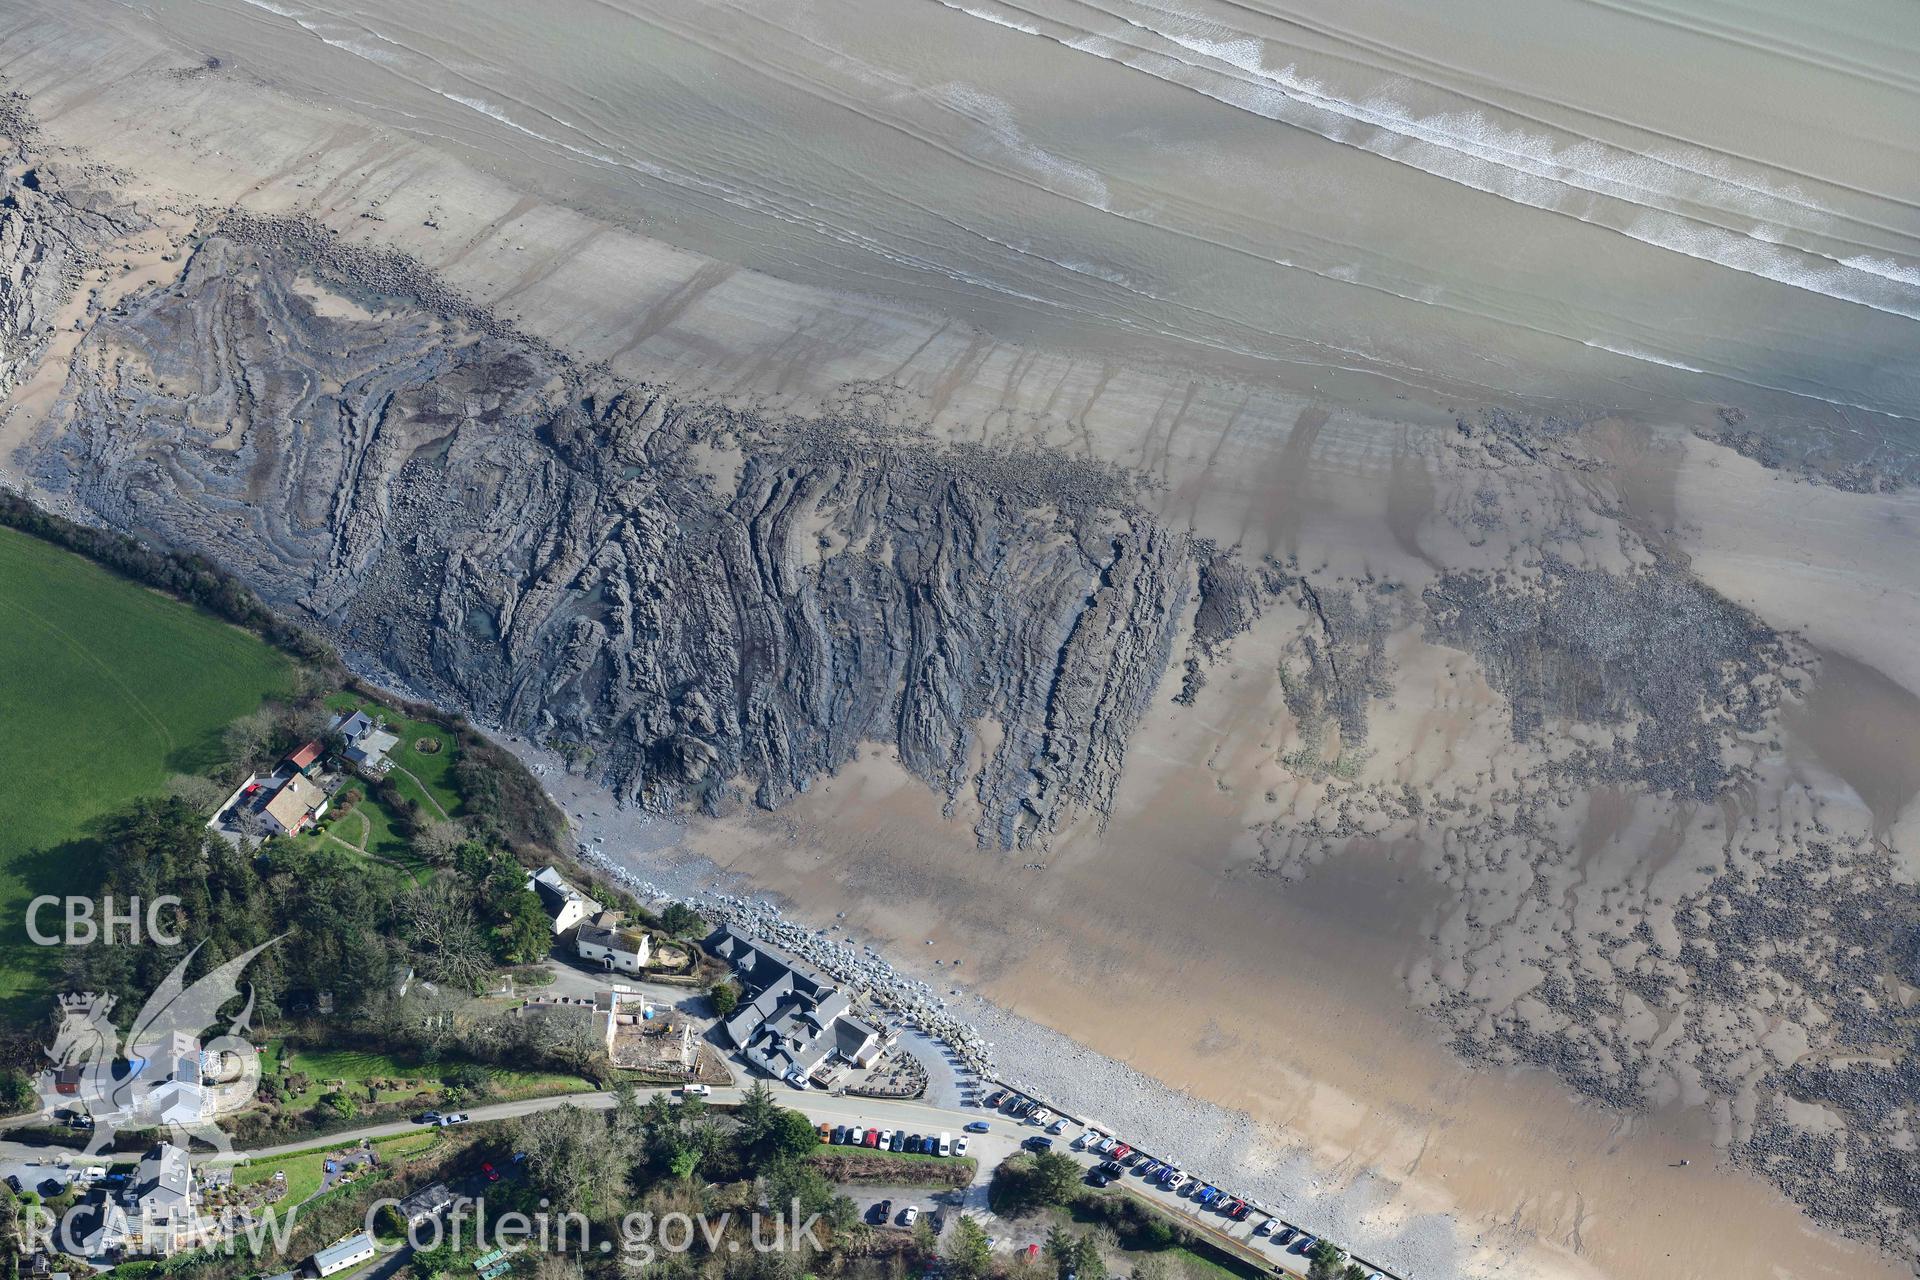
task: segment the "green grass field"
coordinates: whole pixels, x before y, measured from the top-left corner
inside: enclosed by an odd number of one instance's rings
[[[270,1044],[263,1069],[276,1071],[282,1068],[306,1074],[311,1081],[307,1090],[289,1103],[295,1107],[311,1106],[330,1090],[327,1081],[342,1080],[354,1085],[368,1080],[417,1080],[437,1083],[461,1065],[458,1061],[441,1060],[432,1062],[358,1050],[289,1050],[282,1041]],[[484,1067],[489,1081],[485,1102],[506,1101],[564,1093],[590,1091],[593,1085],[580,1078],[557,1073],[520,1071],[492,1065]],[[410,1095],[396,1091],[384,1100],[403,1101]]]
[[[324,1184],[326,1159],[335,1152],[350,1150],[354,1144],[319,1144],[310,1150],[242,1166],[235,1170],[235,1184],[244,1186],[269,1180],[277,1173],[285,1173],[288,1193],[280,1202],[280,1209],[297,1207],[319,1192]],[[387,1165],[428,1150],[438,1144],[441,1135],[437,1130],[430,1130],[376,1139],[373,1146]]]
[[[199,610],[114,575],[84,558],[0,527],[0,761],[0,1012],[31,1011],[44,997],[57,970],[58,949],[31,946],[24,929],[25,906],[34,895],[89,891],[96,887],[98,850],[94,838],[99,819],[140,795],[161,793],[170,774],[202,772],[219,761],[222,729],[289,685],[291,661],[260,640]]]

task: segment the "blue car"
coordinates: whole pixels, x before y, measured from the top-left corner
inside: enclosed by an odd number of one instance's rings
[[[1197,1202],[1204,1206],[1210,1206],[1222,1193],[1211,1185],[1203,1187],[1195,1198]]]
[[[923,1139],[921,1150],[923,1154],[934,1155],[938,1153],[938,1141],[936,1137],[929,1135]]]
[[[988,1133],[990,1129],[989,1123],[982,1121],[969,1122],[965,1127],[965,1131],[971,1133]]]

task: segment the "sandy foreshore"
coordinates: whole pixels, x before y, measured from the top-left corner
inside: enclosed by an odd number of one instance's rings
[[[1155,818],[1151,803],[1117,818],[1098,862],[1051,859],[1044,869],[977,852],[919,784],[879,758],[827,781],[790,809],[722,823],[668,821],[622,809],[548,753],[514,742],[573,820],[588,851],[664,892],[698,900],[715,892],[762,897],[796,923],[880,952],[897,971],[922,981],[990,1044],[999,1076],[1074,1108],[1376,1257],[1409,1277],[1716,1277],[1751,1273],[1844,1279],[1903,1276],[1900,1265],[1813,1229],[1768,1185],[1717,1165],[1712,1126],[1683,1108],[1629,1116],[1584,1104],[1537,1070],[1473,1070],[1436,1044],[1433,1028],[1400,997],[1410,936],[1443,908],[1389,849],[1376,865],[1298,885],[1233,874],[1208,839],[1204,805]],[[1119,866],[1115,843],[1143,851]]]

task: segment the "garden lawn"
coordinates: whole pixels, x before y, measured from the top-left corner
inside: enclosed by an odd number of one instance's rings
[[[430,820],[461,815],[461,797],[451,778],[457,751],[454,733],[434,722],[408,719],[388,707],[350,692],[342,692],[325,699],[328,706],[338,712],[364,711],[371,717],[383,718],[388,729],[400,738],[388,757],[397,767],[388,775],[402,793],[419,801]]]
[[[162,793],[170,774],[204,772],[220,762],[223,727],[290,686],[291,660],[257,638],[201,610],[124,579],[81,557],[14,530],[0,528],[0,784],[0,1015],[37,1012],[57,972],[59,949],[32,946],[23,922],[28,900],[39,894],[93,893],[98,888],[97,822],[139,796]],[[53,912],[41,916],[43,930],[53,927]]]
[[[286,1174],[287,1194],[275,1207],[283,1209],[300,1205],[313,1196],[325,1183],[325,1160],[334,1153],[350,1150],[356,1143],[320,1144],[309,1150],[241,1166],[235,1170],[235,1184],[245,1186],[269,1180],[278,1172]],[[384,1164],[390,1165],[397,1160],[427,1150],[436,1144],[441,1135],[436,1129],[375,1139],[374,1146]]]
[[[434,869],[418,856],[396,829],[394,819],[380,802],[367,792],[367,785],[355,779],[346,785],[362,791],[364,798],[350,810],[329,814],[322,828],[293,837],[299,842],[366,858],[378,875],[406,885],[421,885],[431,878]]]

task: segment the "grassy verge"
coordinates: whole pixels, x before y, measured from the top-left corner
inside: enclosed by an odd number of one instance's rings
[[[53,979],[60,949],[33,947],[23,930],[26,904],[34,895],[94,892],[100,853],[92,831],[96,820],[142,795],[160,793],[171,774],[203,772],[219,762],[223,727],[288,688],[293,664],[260,639],[203,611],[133,583],[81,557],[11,529],[0,528],[0,708],[5,708],[6,731],[0,735],[0,979],[0,1010],[12,1015],[37,1008]]]
[[[469,1068],[460,1060],[418,1061],[394,1054],[357,1050],[288,1049],[281,1041],[270,1046],[264,1069],[307,1075],[309,1087],[282,1105],[294,1110],[312,1106],[335,1087],[328,1082],[341,1080],[362,1099],[368,1083],[397,1086],[381,1088],[382,1102],[408,1103],[422,1089],[434,1090],[433,1102],[437,1103],[440,1084],[455,1071]],[[482,1066],[488,1082],[484,1098],[469,1101],[499,1102],[593,1090],[594,1086],[581,1078],[557,1073],[527,1072],[496,1066]]]
[[[1170,1212],[1126,1186],[1116,1190],[1084,1191],[1067,1210],[1076,1223],[1114,1227],[1121,1251],[1134,1254],[1163,1253],[1180,1259],[1187,1274],[1198,1280],[1270,1280],[1271,1264],[1244,1256],[1238,1250],[1249,1247],[1232,1242],[1206,1222]],[[1147,1233],[1127,1229],[1130,1221],[1141,1221],[1141,1215],[1164,1223],[1170,1230],[1173,1242],[1164,1244],[1159,1237],[1147,1238]],[[1114,1214],[1115,1202],[1129,1207],[1131,1213]]]
[[[941,1157],[915,1153],[898,1153],[848,1147],[821,1146],[809,1158],[829,1181],[839,1184],[862,1184],[958,1187],[971,1184],[977,1172],[977,1162],[971,1157]]]

